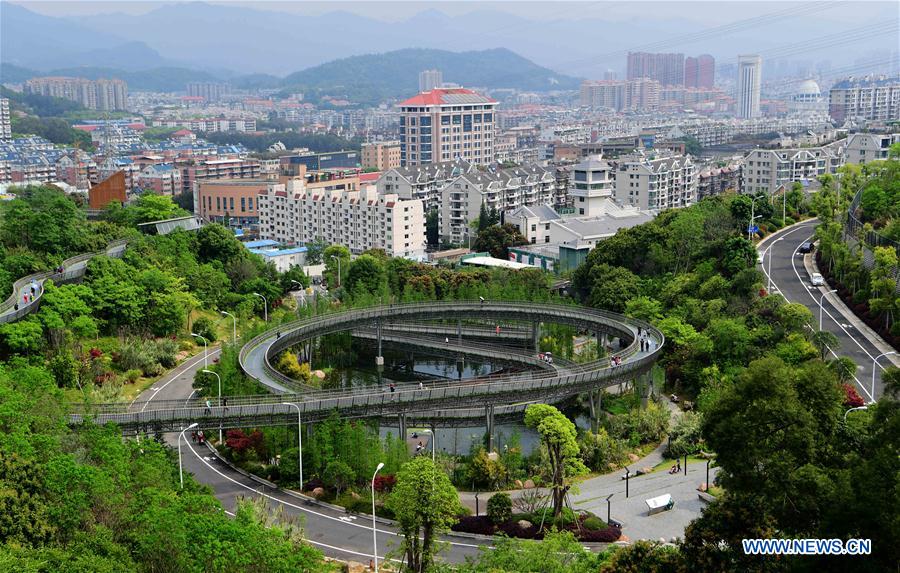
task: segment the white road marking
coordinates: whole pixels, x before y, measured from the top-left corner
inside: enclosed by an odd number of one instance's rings
[[[154,387],[154,392],[146,401],[146,402],[140,411],[143,412],[146,408],[150,401],[152,401],[160,391],[164,389],[172,382],[180,377],[184,371],[196,365],[199,361],[203,359],[203,354],[199,354],[192,359],[182,364],[184,368],[181,373],[172,376],[172,378],[160,387]],[[129,409],[137,400],[137,399],[143,395],[143,393],[136,397],[129,405]],[[220,351],[220,349],[216,348],[213,353],[214,354]]]
[[[195,457],[203,463],[211,470],[225,479],[244,489],[283,505],[293,508],[301,512],[305,512],[315,516],[347,524],[349,526],[358,527],[362,529],[371,530],[372,528],[365,525],[354,523],[347,523],[339,518],[324,514],[281,499],[259,491],[240,482],[223,473],[202,458],[198,452],[194,449],[192,444],[186,444]],[[450,541],[449,544],[464,547],[478,548],[483,545],[471,544]],[[396,537],[400,537],[400,534],[392,531],[376,528],[377,532]]]

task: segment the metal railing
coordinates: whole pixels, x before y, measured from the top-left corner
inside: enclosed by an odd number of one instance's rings
[[[45,280],[50,279],[57,283],[63,283],[72,281],[84,275],[86,266],[75,269],[69,268],[99,255],[116,256],[122,253],[127,244],[127,240],[123,239],[111,242],[103,251],[80,254],[65,260],[61,265],[65,271],[59,273],[52,271],[43,271],[18,279],[13,285],[13,292],[7,299],[0,304],[0,323],[13,322],[36,310],[39,306],[44,289],[43,284]],[[40,291],[33,302],[9,313],[19,299],[21,290],[33,282],[40,285]]]
[[[239,353],[239,362],[247,375],[263,383],[261,376],[270,376],[290,387],[303,386],[271,368],[268,358],[283,349],[307,338],[377,320],[400,319],[404,316],[442,315],[451,312],[490,314],[516,313],[519,320],[568,321],[630,338],[632,342],[618,354],[624,361],[616,366],[607,358],[557,372],[547,371],[477,377],[460,381],[431,381],[423,388],[401,385],[394,393],[368,387],[337,390],[324,390],[300,387],[301,392],[228,397],[228,407],[217,404],[208,409],[198,400],[165,400],[124,404],[83,404],[73,406],[73,422],[78,422],[85,416],[95,416],[98,422],[114,422],[149,426],[189,419],[196,421],[229,419],[238,421],[286,415],[296,411],[282,403],[295,402],[305,416],[326,415],[336,409],[347,415],[380,416],[398,413],[424,413],[428,417],[459,417],[460,413],[483,411],[484,406],[493,404],[505,410],[529,400],[543,399],[550,400],[620,383],[648,370],[658,358],[665,341],[663,333],[647,323],[600,310],[561,305],[511,303],[482,303],[471,301],[449,301],[423,304],[387,305],[298,320],[261,334],[245,344]],[[639,344],[636,335],[638,327],[646,329],[656,343],[653,351],[637,357]],[[248,367],[248,356],[261,350],[264,354],[253,358],[258,364]],[[285,331],[279,338],[275,332]]]

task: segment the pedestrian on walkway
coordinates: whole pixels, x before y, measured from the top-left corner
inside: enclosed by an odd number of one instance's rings
[[[396,389],[394,383],[390,383],[389,388],[390,388],[391,396],[391,397],[392,402],[395,398],[395,393]]]
[[[200,445],[203,445],[205,442],[205,436],[202,430],[201,429],[198,433],[198,440]]]
[[[424,390],[424,387],[423,382],[420,381],[419,384],[419,390]]]
[[[224,411],[227,411],[228,409],[227,402],[227,398],[222,397],[222,405],[224,409]]]
[[[208,398],[205,402],[206,410],[206,414],[209,415],[211,414],[211,404],[209,399]]]
[[[14,305],[14,311],[18,311],[19,309],[19,305],[17,301]]]
[[[682,468],[681,469],[681,464],[680,457],[677,462],[677,466],[676,473],[680,473]]]

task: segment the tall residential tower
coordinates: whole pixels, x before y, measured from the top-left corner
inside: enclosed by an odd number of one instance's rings
[[[762,58],[757,55],[739,55],[738,73],[737,114],[739,118],[754,118],[760,116],[760,91]]]

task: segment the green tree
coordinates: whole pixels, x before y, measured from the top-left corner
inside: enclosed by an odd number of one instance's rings
[[[623,267],[613,267],[603,264],[595,266],[591,271],[592,285],[590,291],[589,302],[590,306],[622,313],[630,299],[640,295],[642,288],[641,278]]]
[[[433,248],[437,248],[440,244],[439,213],[437,208],[433,208],[426,214],[426,236],[429,247]]]
[[[575,425],[555,407],[544,404],[532,404],[527,407],[525,413],[525,425],[537,431],[541,438],[541,443],[546,449],[550,466],[550,480],[552,491],[554,518],[558,519],[561,513],[567,491],[566,478],[583,473],[586,469],[580,459]]]
[[[231,231],[222,225],[213,223],[202,227],[197,233],[197,254],[200,262],[207,263],[213,261],[219,261],[224,264],[234,261],[246,252],[244,247]]]
[[[350,466],[341,460],[332,460],[325,468],[324,475],[327,485],[334,488],[338,496],[340,495],[342,490],[353,483],[356,478],[356,474]]]
[[[307,256],[306,260],[308,265],[315,265],[322,264],[323,260],[323,254],[328,245],[324,240],[316,239],[305,244],[307,251]]]
[[[459,573],[595,573],[602,557],[585,548],[570,531],[552,532],[547,533],[541,541],[524,540],[499,536],[494,541],[491,547],[481,546],[477,558],[468,557],[466,563],[458,568]]]
[[[325,270],[324,274],[328,276],[328,283],[331,288],[335,288],[339,284],[343,285],[350,265],[351,253],[347,247],[340,245],[331,245],[324,250],[323,255],[323,259],[325,266]],[[337,277],[340,270],[341,276]]]
[[[0,325],[0,337],[7,352],[13,354],[29,354],[36,353],[41,349],[43,341],[43,329],[37,321],[30,319]]]
[[[377,296],[387,291],[387,278],[384,265],[381,260],[369,254],[362,254],[350,263],[346,276],[346,290],[354,296],[371,295]]]
[[[839,340],[834,334],[828,331],[818,330],[811,334],[811,341],[818,351],[820,356],[820,359],[824,361],[826,358],[829,350],[837,351],[839,347]]]
[[[507,250],[509,247],[525,245],[527,241],[524,237],[514,225],[508,223],[501,225],[494,225],[486,228],[478,234],[476,241],[473,244],[473,250],[480,252],[487,252],[496,258],[506,259],[507,255]]]
[[[411,571],[426,573],[433,569],[436,537],[448,530],[462,511],[457,492],[444,472],[437,467],[428,456],[417,456],[405,464],[396,475],[397,482],[386,503],[387,507],[393,511],[403,537],[401,550],[405,556],[406,567]]]
[[[510,520],[512,516],[512,501],[510,495],[505,492],[498,492],[489,498],[486,508],[487,514],[490,520],[496,525],[500,525]]]

